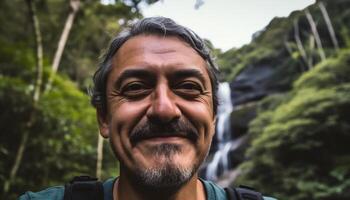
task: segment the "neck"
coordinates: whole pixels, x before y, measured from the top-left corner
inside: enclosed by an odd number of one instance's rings
[[[202,183],[198,178],[197,173],[186,183],[182,186],[178,188],[174,189],[155,189],[143,188],[138,185],[137,186],[130,181],[129,178],[121,173],[120,177],[115,183],[113,187],[113,200],[151,200],[155,199],[170,200],[181,200],[185,199],[202,200],[206,199],[204,187]]]

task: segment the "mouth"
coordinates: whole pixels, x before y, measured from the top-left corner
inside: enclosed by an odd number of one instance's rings
[[[143,140],[144,141],[158,143],[171,143],[178,142],[184,140],[188,140],[188,138],[181,136],[162,136],[160,137],[154,137]]]
[[[144,142],[159,143],[176,143],[185,140],[190,140],[190,138],[185,136],[181,134],[162,134],[158,134],[150,136],[140,136],[136,138],[132,139],[131,138],[131,143],[135,145],[136,144],[140,142]]]

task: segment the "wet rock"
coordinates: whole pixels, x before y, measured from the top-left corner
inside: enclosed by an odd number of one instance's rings
[[[278,91],[280,89],[275,87],[274,83],[271,81],[276,75],[276,70],[273,66],[265,65],[255,66],[251,65],[244,69],[235,79],[235,80],[230,83],[231,93],[231,98],[234,106],[235,106],[262,99],[265,96]]]

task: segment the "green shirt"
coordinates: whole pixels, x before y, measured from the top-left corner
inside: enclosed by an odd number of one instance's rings
[[[63,200],[64,192],[64,186],[57,186],[55,187],[51,187],[42,191],[38,192],[27,192],[21,196],[20,195],[19,200]],[[214,183],[209,181],[207,181],[200,179],[204,185],[205,190],[206,192],[207,200],[227,200],[226,194],[223,188],[220,187]],[[109,179],[103,183],[104,189],[104,200],[113,200],[113,189],[114,181],[117,179]],[[276,200],[276,199],[268,197],[264,197],[264,200]]]

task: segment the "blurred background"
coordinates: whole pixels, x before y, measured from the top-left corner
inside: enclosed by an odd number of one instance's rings
[[[244,1],[228,0],[189,0],[185,1],[157,0],[125,0],[121,1],[105,0],[0,0],[0,199],[11,200],[28,190],[37,191],[49,186],[62,185],[76,175],[88,174],[104,180],[118,175],[118,163],[109,148],[108,142],[99,137],[95,113],[89,101],[88,89],[92,84],[91,78],[99,63],[99,58],[112,38],[122,29],[129,26],[133,21],[145,17],[159,15],[167,16],[191,28],[205,38],[215,57],[221,71],[219,93],[220,106],[218,112],[217,128],[209,156],[200,169],[200,176],[224,186],[244,184],[255,188],[279,199],[304,200],[316,199],[327,200],[350,200],[350,0],[297,0],[293,1],[265,0],[248,0]]]

